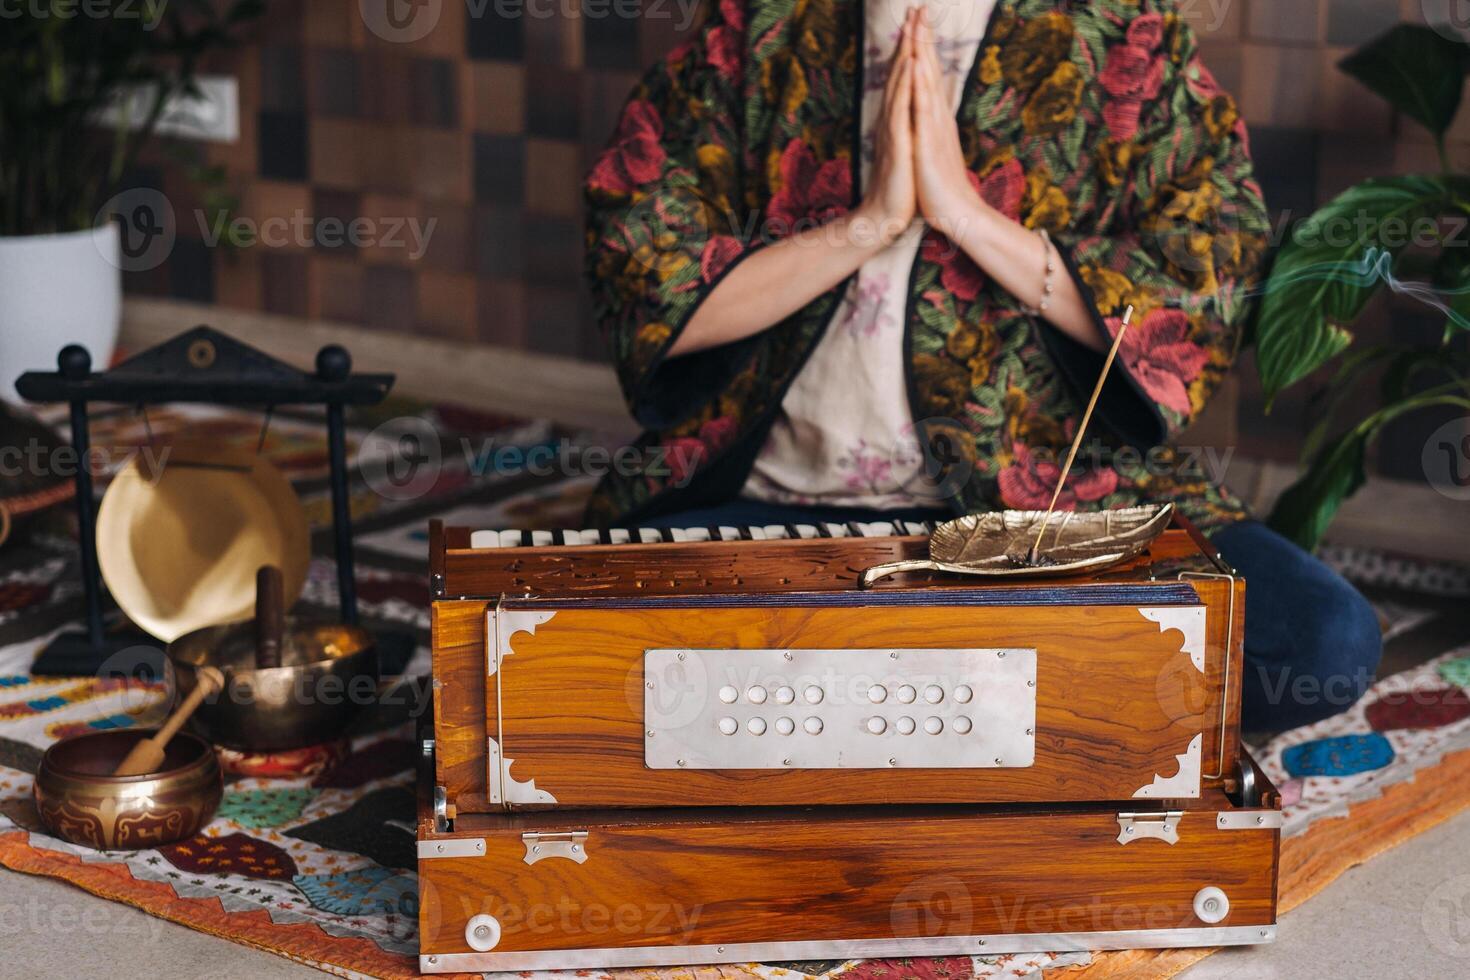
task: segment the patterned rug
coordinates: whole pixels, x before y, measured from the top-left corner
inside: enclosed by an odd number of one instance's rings
[[[79,603],[70,541],[42,530],[0,552],[0,866],[53,877],[184,925],[345,976],[413,977],[417,962],[412,723],[409,714],[428,665],[424,527],[429,513],[471,525],[574,527],[591,482],[585,479],[526,481],[447,466],[426,497],[389,506],[357,487],[359,596],[364,623],[415,630],[421,644],[404,675],[353,733],[349,755],[318,776],[294,779],[232,778],[214,821],[195,839],[149,851],[98,854],[50,837],[40,827],[30,802],[30,780],[45,746],[69,733],[154,723],[163,708],[162,686],[92,678],[44,679],[28,676],[30,660],[52,635],[75,624]],[[1282,851],[1281,910],[1294,909],[1350,867],[1470,807],[1470,646],[1462,646],[1380,681],[1360,705],[1338,718],[1279,736],[1258,747],[1257,757],[1287,798],[1287,824]],[[1184,950],[801,964],[762,964],[678,970],[582,971],[571,976],[629,980],[798,979],[805,976],[851,980],[963,980],[986,977],[1158,978],[1172,976],[1211,952]],[[1470,592],[1465,570],[1336,549],[1329,559],[1367,586],[1392,637],[1423,633]],[[323,495],[321,441],[308,421],[275,419],[267,447],[310,501]],[[429,406],[397,406],[397,410],[484,439],[531,442],[553,438],[551,427],[468,415]],[[255,441],[260,433],[259,415],[150,416],[150,429],[207,422],[216,438]],[[330,613],[335,597],[335,568],[323,554],[313,560],[302,606]],[[118,442],[136,439],[138,420],[119,415],[109,433]],[[376,420],[359,418],[354,447]]]

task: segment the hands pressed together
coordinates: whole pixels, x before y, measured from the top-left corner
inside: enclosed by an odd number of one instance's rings
[[[877,224],[887,242],[898,238],[917,215],[933,227],[948,231],[976,208],[986,207],[972,184],[961,146],[958,130],[926,10],[913,7],[907,12],[886,85],[870,186],[857,213]]]
[[[998,285],[1083,345],[1101,350],[1102,337],[1071,277],[1053,275],[1058,266],[1050,241],[987,204],[978,192],[964,158],[957,122],[926,13],[916,7],[908,11],[886,85],[876,139],[874,164],[862,204],[823,227],[799,232],[753,253],[737,266],[699,308],[668,352],[675,357],[744,339],[777,323],[854,274],[868,260],[903,236],[918,216],[945,235]]]

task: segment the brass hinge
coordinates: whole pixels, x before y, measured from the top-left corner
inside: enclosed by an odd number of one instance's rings
[[[1119,827],[1118,843],[1125,845],[1133,841],[1146,838],[1161,840],[1171,845],[1178,843],[1178,824],[1183,815],[1183,811],[1172,811],[1158,812],[1143,812],[1120,813],[1116,816]]]
[[[580,864],[587,860],[586,842],[588,837],[588,831],[572,831],[560,833],[540,833],[530,832],[522,834],[522,840],[526,850],[524,860],[526,864],[532,865],[542,860],[554,858],[565,858]]]

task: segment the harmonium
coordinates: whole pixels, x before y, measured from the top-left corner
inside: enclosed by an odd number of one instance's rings
[[[913,523],[528,533],[431,526],[433,731],[424,730],[419,813],[420,967],[424,972],[516,971],[1250,944],[1274,940],[1281,798],[1239,742],[1245,583],[1192,527],[1171,512],[1145,548],[1096,570],[976,578],[933,569],[938,529]],[[867,582],[881,565],[902,573]]]

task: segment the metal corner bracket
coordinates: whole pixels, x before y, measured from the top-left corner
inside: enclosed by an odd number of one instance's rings
[[[1157,773],[1151,782],[1132,793],[1134,798],[1177,799],[1198,797],[1200,793],[1201,775],[1202,733],[1193,737],[1184,753],[1175,756],[1180,768],[1172,777]]]
[[[487,760],[488,794],[490,801],[509,809],[514,805],[552,805],[558,802],[554,795],[536,787],[534,778],[523,781],[517,779],[510,771],[515,759],[505,758],[495,737],[488,737],[487,742]]]
[[[487,675],[493,679],[495,704],[495,734],[487,738],[487,788],[490,802],[510,810],[514,804],[550,805],[558,802],[551,793],[536,788],[534,779],[519,782],[510,771],[514,760],[505,756],[501,749],[504,738],[504,719],[501,684],[501,667],[505,657],[513,653],[510,644],[512,637],[521,632],[534,634],[537,628],[553,618],[554,612],[543,612],[505,609],[503,594],[494,608],[487,613]]]

